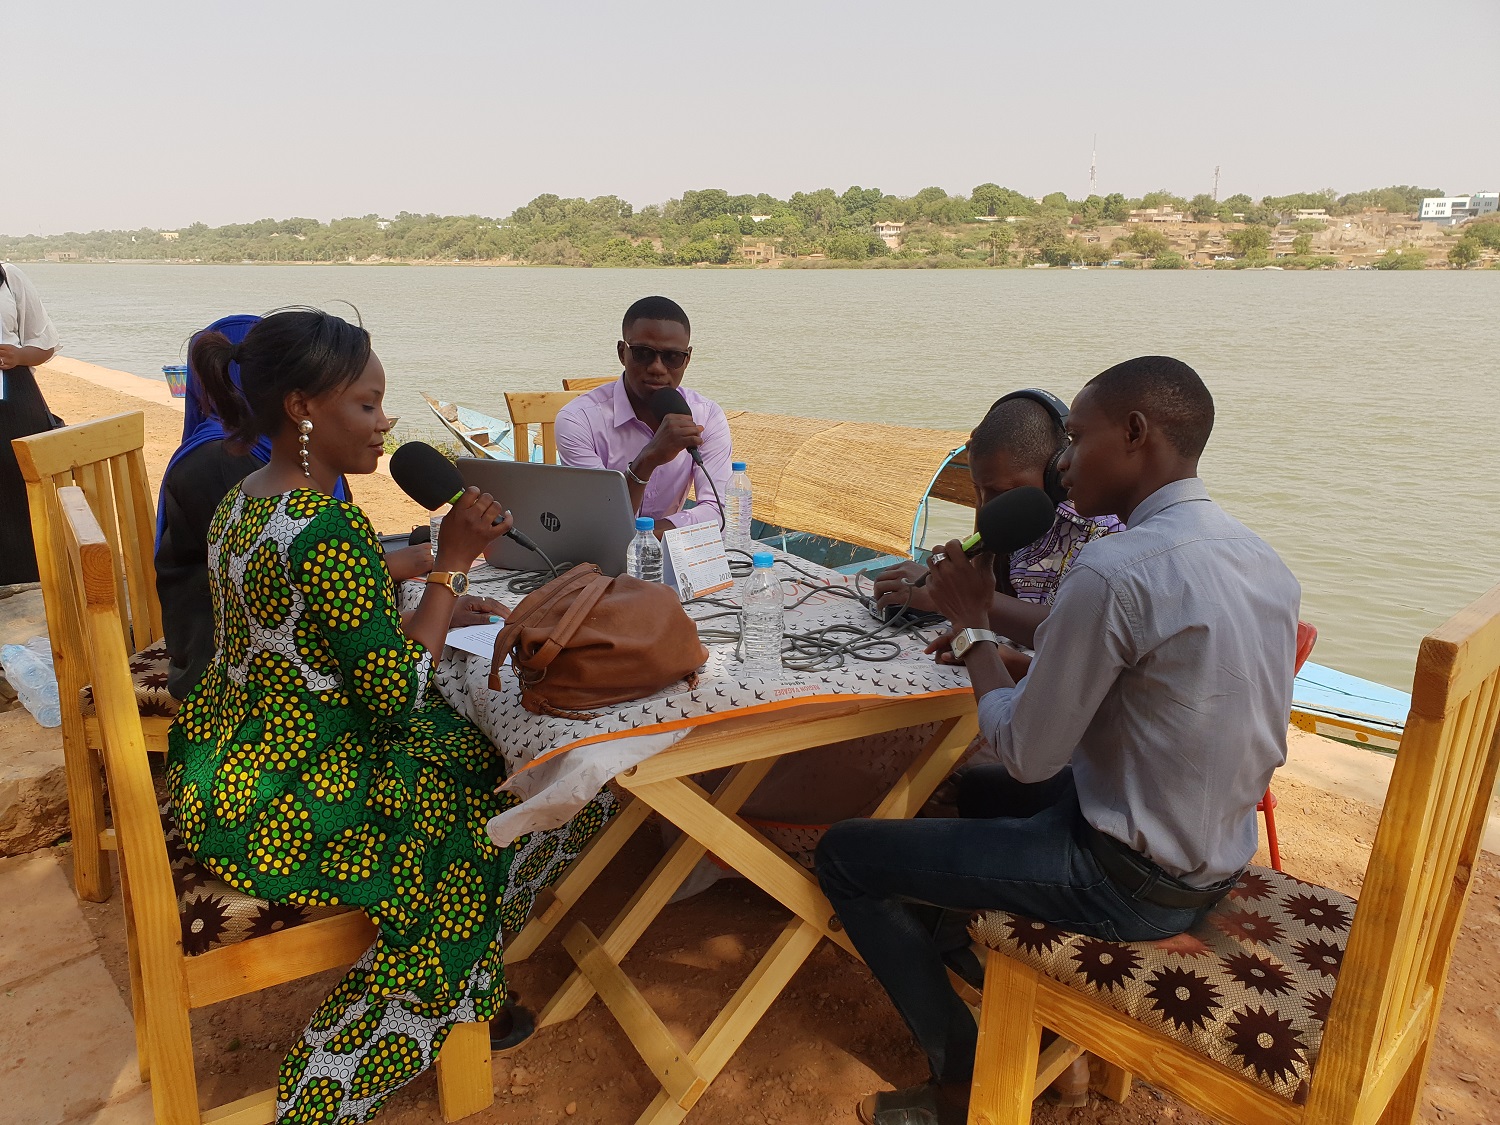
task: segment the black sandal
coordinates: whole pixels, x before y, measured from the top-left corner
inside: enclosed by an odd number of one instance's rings
[[[857,1115],[862,1125],[939,1125],[935,1085],[929,1082],[903,1090],[882,1092],[870,1095],[858,1102]]]
[[[529,1009],[508,1001],[501,1010],[511,1016],[509,1030],[502,1033],[492,1025],[490,1042],[492,1057],[496,1057],[513,1052],[525,1043],[536,1031],[535,1020]]]

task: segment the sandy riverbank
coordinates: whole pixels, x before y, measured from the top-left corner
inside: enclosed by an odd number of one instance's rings
[[[38,370],[38,381],[53,412],[69,424],[141,409],[146,417],[145,461],[151,480],[159,486],[162,473],[182,438],[182,404],[172,399],[165,383],[59,356]],[[402,493],[387,475],[377,474],[352,480],[354,496],[381,534],[407,531],[427,522],[427,513]]]
[[[864,968],[827,944],[811,958],[692,1113],[690,1121],[761,1125],[854,1121],[853,1104],[870,1090],[920,1081],[923,1068],[895,1012]],[[626,966],[673,1032],[688,1041],[700,1034],[750,966],[779,934],[786,914],[759,890],[741,880],[727,880],[664,913]],[[571,1023],[543,1031],[515,1055],[495,1061],[497,1103],[474,1123],[540,1123],[566,1120],[610,1125],[633,1120],[652,1097],[651,1076],[597,1000]],[[1500,1092],[1500,880],[1493,855],[1485,854],[1476,874],[1474,892],[1457,947],[1420,1119],[1426,1122],[1491,1122]],[[203,1097],[219,1103],[273,1084],[278,1061],[304,1020],[338,978],[336,972],[210,1008],[194,1015],[196,1059]],[[1357,790],[1364,801],[1285,776],[1276,781],[1284,863],[1290,874],[1358,895],[1374,834],[1382,785]],[[156,481],[181,436],[181,414],[160,383],[64,359],[42,369],[40,381],[54,411],[71,423],[137,409],[146,415],[146,463]],[[1120,1125],[1207,1121],[1203,1116],[1139,1083],[1123,1106],[1097,1100],[1081,1112],[1038,1106],[1035,1121]],[[599,933],[661,853],[657,834],[643,832],[581,904],[577,916]],[[382,531],[404,530],[426,518],[387,478],[357,478],[355,496]],[[82,904],[116,988],[128,1004],[129,987],[118,903]],[[512,983],[529,1004],[539,1006],[572,964],[555,940],[511,972]],[[424,1125],[436,1119],[436,1089],[429,1073],[396,1096],[377,1120],[392,1125]],[[1349,751],[1311,735],[1292,732],[1296,776],[1339,786],[1320,761],[1355,762]]]

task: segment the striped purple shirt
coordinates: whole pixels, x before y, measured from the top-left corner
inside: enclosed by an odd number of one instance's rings
[[[1069,503],[1065,501],[1058,506],[1055,523],[1043,537],[1011,555],[1009,576],[1015,595],[1019,600],[1051,606],[1056,598],[1058,584],[1063,574],[1075,560],[1084,545],[1105,535],[1125,530],[1125,525],[1114,516],[1083,517]]]

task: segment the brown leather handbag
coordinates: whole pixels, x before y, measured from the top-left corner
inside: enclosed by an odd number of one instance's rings
[[[522,704],[530,712],[572,718],[594,718],[587,710],[642,698],[685,678],[696,685],[696,674],[709,655],[671,587],[624,576],[609,579],[593,564],[580,564],[522,599],[497,637],[489,680],[493,690],[503,690],[501,674],[507,654],[522,686]]]

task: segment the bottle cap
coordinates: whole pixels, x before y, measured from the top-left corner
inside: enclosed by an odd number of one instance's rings
[[[747,470],[747,463],[735,461],[737,462],[732,462],[732,472],[742,472]]]
[[[635,520],[635,529],[638,531],[650,531],[654,529],[654,519],[650,517],[638,516]]]
[[[755,552],[752,557],[753,565],[755,569],[771,569],[774,565],[774,555],[770,552]]]

